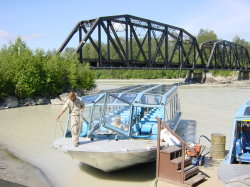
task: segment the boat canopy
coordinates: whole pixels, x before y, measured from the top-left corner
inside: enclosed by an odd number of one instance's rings
[[[83,129],[81,135],[82,137],[89,136],[87,137],[93,136],[101,138],[103,135],[105,139],[109,136],[118,135],[124,138],[140,138],[157,139],[157,117],[166,122],[169,122],[169,125],[174,131],[177,127],[176,122],[180,117],[180,113],[177,89],[177,85],[167,85],[151,84],[149,85],[133,85],[115,89],[106,90],[102,90],[96,94],[92,95],[84,96],[81,98],[85,105],[85,109],[83,113]],[[115,123],[119,123],[119,125],[115,125]]]
[[[231,137],[230,148],[229,153],[225,159],[225,163],[229,164],[236,163],[250,163],[250,97],[245,103],[241,105],[236,114],[233,120],[232,134]]]
[[[245,103],[241,105],[235,116],[235,118],[245,120],[249,120],[250,122],[250,99],[248,99]]]
[[[99,93],[95,95],[81,97],[86,106],[87,105],[92,103],[96,103],[96,101],[103,97],[100,97],[107,94],[108,94],[114,98],[109,98],[109,104],[118,104],[122,102],[129,104],[138,105],[136,104],[149,105],[158,105],[162,104],[163,106],[167,101],[165,96],[169,95],[170,90],[174,88],[174,85],[162,85],[152,84],[150,85],[138,85],[128,86],[116,89],[107,90],[103,90],[99,92]]]

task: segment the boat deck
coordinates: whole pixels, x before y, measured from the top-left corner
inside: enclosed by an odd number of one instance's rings
[[[119,141],[113,140],[103,140],[97,141],[99,140],[94,140],[92,141],[86,138],[80,138],[79,141],[79,146],[75,147],[72,145],[71,138],[60,138],[55,141],[53,145],[54,148],[60,149],[66,152],[69,151],[93,152],[118,152],[116,153],[123,152],[129,152],[127,151],[135,152],[139,152],[147,150],[148,151],[152,150],[156,150],[156,146],[157,144],[156,140],[137,140],[133,139],[125,140],[117,140]]]

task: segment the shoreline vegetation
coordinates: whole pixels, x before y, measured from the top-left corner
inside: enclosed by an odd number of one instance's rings
[[[56,51],[50,52],[52,51],[45,52],[40,49],[33,51],[27,47],[25,43],[18,37],[15,42],[8,45],[3,46],[0,50],[0,100],[7,96],[13,96],[20,99],[39,97],[51,97],[56,96],[64,92],[73,91],[84,92],[84,90],[89,90],[95,85],[94,76],[90,69],[88,64],[84,65],[78,62],[77,55],[66,50],[66,51],[58,55]]]

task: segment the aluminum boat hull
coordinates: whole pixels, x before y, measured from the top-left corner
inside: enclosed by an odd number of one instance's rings
[[[56,148],[63,151],[68,154],[74,159],[76,159],[86,164],[101,170],[105,172],[110,172],[126,168],[135,165],[154,161],[156,158],[156,141],[148,140],[133,140],[135,139],[127,140],[118,140],[120,141],[110,140],[90,141],[84,138],[80,139],[80,143],[78,147],[73,147],[72,143],[70,138],[62,138],[55,141],[53,145],[55,149]]]

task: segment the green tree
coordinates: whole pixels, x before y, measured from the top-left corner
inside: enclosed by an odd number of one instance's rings
[[[239,36],[235,36],[233,39],[233,43],[234,42],[243,46],[247,48],[248,51],[250,51],[250,42],[246,41],[245,39],[241,39]]]
[[[77,55],[73,53],[72,49],[65,50],[65,53],[58,54],[54,51],[49,51],[45,53],[42,49],[37,49],[34,51],[30,50],[24,42],[19,37],[15,42],[1,48],[0,53],[0,99],[7,95],[12,95],[21,98],[36,96],[44,96],[60,94],[65,91],[74,90],[78,89],[83,90],[89,89],[95,85],[93,73],[89,69],[88,65],[79,64]]]
[[[200,29],[200,30],[197,36],[197,40],[199,44],[204,43],[202,42],[214,41],[218,40],[218,38],[215,32],[211,30],[207,29]]]

